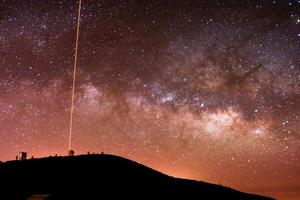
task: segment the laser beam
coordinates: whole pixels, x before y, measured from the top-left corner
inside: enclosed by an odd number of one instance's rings
[[[72,141],[73,123],[74,107],[75,93],[76,77],[77,65],[78,55],[79,37],[80,25],[81,7],[82,0],[79,0],[78,7],[77,23],[76,34],[75,52],[74,56],[73,75],[72,89],[71,100],[70,116],[69,131],[69,144],[68,149],[71,150],[72,145]]]

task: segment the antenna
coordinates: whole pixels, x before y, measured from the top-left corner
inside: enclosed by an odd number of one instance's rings
[[[76,74],[77,66],[78,54],[79,38],[80,22],[81,10],[81,6],[82,0],[79,0],[78,7],[77,23],[76,36],[75,51],[74,58],[73,75],[72,92],[71,97],[71,101],[70,118],[69,135],[69,145],[68,149],[69,151],[71,150],[72,142],[73,121],[74,106],[75,92]]]

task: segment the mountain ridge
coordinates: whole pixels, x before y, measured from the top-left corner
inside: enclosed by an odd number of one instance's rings
[[[244,193],[231,188],[206,182],[172,177],[164,174],[139,163],[119,156],[104,154],[91,154],[86,155],[59,157],[51,157],[32,159],[21,161],[8,161],[0,164],[0,178],[1,182],[6,184],[1,184],[0,200],[1,196],[9,199],[23,200],[28,199],[36,195],[44,195],[43,199],[55,200],[66,199],[101,199],[103,196],[113,198],[128,197],[132,199],[155,198],[165,197],[178,199],[221,199],[270,200],[271,198],[253,194]]]

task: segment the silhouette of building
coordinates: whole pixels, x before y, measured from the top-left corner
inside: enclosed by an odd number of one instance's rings
[[[73,150],[69,150],[68,152],[68,156],[74,156],[74,151]]]
[[[27,153],[25,152],[20,152],[18,156],[16,157],[18,161],[19,160],[26,160],[27,156]]]

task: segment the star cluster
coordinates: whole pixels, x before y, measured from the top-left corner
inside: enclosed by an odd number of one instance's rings
[[[76,153],[103,152],[121,155],[137,161],[171,175],[223,184],[246,191],[269,195],[284,199],[296,199],[300,197],[300,161],[300,128],[299,124],[300,108],[300,1],[294,0],[285,1],[281,0],[209,1],[173,1],[169,0],[141,1],[128,0],[124,1],[82,0],[82,6],[78,64],[75,99],[73,145]],[[24,150],[37,157],[67,153],[72,80],[78,2],[74,0],[62,1],[43,0],[13,1],[1,0],[0,5],[0,160],[11,160],[18,151]]]

